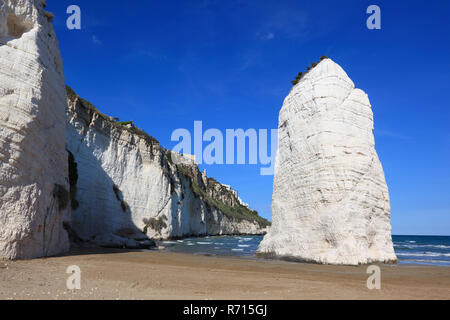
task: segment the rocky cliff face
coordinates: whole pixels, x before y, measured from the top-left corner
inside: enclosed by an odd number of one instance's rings
[[[59,253],[69,249],[69,241],[62,223],[69,220],[70,210],[68,199],[69,184],[67,180],[68,168],[68,157],[65,147],[65,118],[66,100],[65,83],[57,38],[50,22],[52,15],[44,11],[44,6],[41,0],[0,0],[0,198],[0,258],[12,259],[41,257]]]
[[[122,123],[100,113],[95,107],[68,88],[68,109],[67,146],[72,156],[70,168],[71,184],[72,228],[80,238],[97,244],[132,247],[147,237],[163,239],[202,235],[259,234],[265,232],[268,222],[246,207],[239,200],[236,192],[201,173],[195,161],[188,157],[182,157],[161,147],[157,141],[130,123]]]
[[[305,75],[293,88],[284,102],[279,118],[279,142],[275,168],[273,199],[272,208],[273,226],[260,245],[258,254],[262,255],[296,260],[330,264],[364,264],[374,262],[391,262],[396,260],[391,237],[389,194],[381,164],[376,153],[373,132],[373,115],[368,97],[363,91],[357,89],[341,67],[329,59],[325,59]]]

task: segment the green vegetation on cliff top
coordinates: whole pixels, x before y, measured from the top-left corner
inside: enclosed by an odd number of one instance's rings
[[[242,205],[230,206],[212,197],[200,186],[196,182],[192,175],[190,168],[185,165],[181,164],[177,166],[178,171],[187,178],[189,179],[193,192],[199,197],[210,207],[216,208],[220,211],[231,220],[235,220],[240,221],[245,220],[258,223],[261,228],[264,228],[270,225],[269,221],[258,215],[258,212],[250,209]],[[215,183],[222,185],[212,178],[208,178],[208,183]]]
[[[126,130],[141,137],[151,145],[155,144],[159,144],[158,140],[151,136],[141,129],[133,125],[133,121],[122,121],[122,122],[115,120],[119,118],[113,118],[106,115],[101,112],[90,102],[82,98],[78,95],[76,93],[72,88],[66,85],[66,90],[68,98],[72,101],[78,99],[81,105],[85,108],[97,114],[104,120],[110,123],[115,126]],[[128,126],[130,123],[132,126]]]
[[[193,192],[205,202],[209,206],[217,209],[230,219],[240,221],[245,220],[258,223],[261,228],[269,226],[270,222],[258,215],[258,212],[241,205],[230,206],[212,197],[201,187],[197,183],[193,176],[193,171],[189,166],[183,165],[177,165],[178,171],[187,178],[188,178],[191,183]],[[157,140],[149,135],[144,131],[134,126],[133,121],[118,121],[118,118],[112,118],[102,113],[90,102],[78,96],[72,88],[66,85],[66,90],[68,98],[72,101],[78,99],[83,107],[97,114],[107,122],[140,136],[150,143],[155,143],[160,144]],[[149,220],[146,226],[158,229],[164,225],[163,221],[159,220]],[[173,165],[171,151],[167,150],[166,155],[169,163]],[[211,183],[221,184],[212,178],[207,179]],[[122,200],[124,211],[128,206],[125,207]]]

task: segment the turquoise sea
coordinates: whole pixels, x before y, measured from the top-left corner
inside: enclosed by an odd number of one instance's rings
[[[168,251],[188,253],[204,255],[226,255],[252,257],[263,237],[261,236],[219,236],[215,237],[191,238],[181,240],[167,241],[160,242]],[[418,264],[429,265],[450,266],[450,236],[418,236],[394,235],[393,238],[395,251],[399,260],[399,264]]]

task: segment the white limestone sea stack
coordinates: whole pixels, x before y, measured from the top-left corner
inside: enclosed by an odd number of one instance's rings
[[[63,223],[70,220],[70,208],[68,204],[68,155],[65,149],[65,118],[66,100],[65,83],[57,38],[51,24],[52,14],[44,11],[45,3],[40,0],[0,0],[0,238],[0,258],[23,259],[53,255],[69,250],[69,241]]]
[[[354,84],[341,67],[330,59],[326,58],[301,78],[285,100],[279,118],[279,142],[275,167],[272,210],[272,227],[259,246],[257,255],[292,260],[328,264],[356,265],[377,262],[391,263],[396,261],[391,235],[389,194],[383,170],[375,149],[373,130],[373,114],[368,97],[361,89],[355,89]]]

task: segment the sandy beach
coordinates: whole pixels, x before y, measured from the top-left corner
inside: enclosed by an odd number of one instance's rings
[[[238,300],[243,299],[415,299],[450,299],[450,268],[445,267],[406,265],[381,265],[382,285],[381,290],[368,290],[366,284],[367,279],[366,266],[355,267],[306,264],[267,260],[251,259],[232,257],[217,257],[153,251],[149,252],[135,251],[77,249],[64,256],[26,261],[0,261],[0,299],[206,299]],[[66,287],[66,281],[69,276],[66,272],[67,266],[76,265],[81,268],[81,290],[70,291]]]

